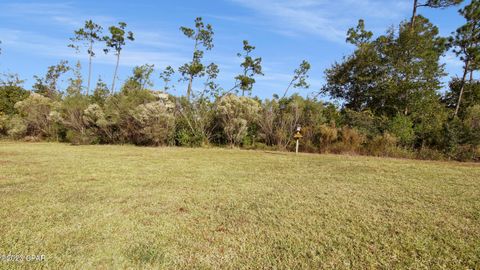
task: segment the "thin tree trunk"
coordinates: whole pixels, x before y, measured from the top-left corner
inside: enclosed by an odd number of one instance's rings
[[[247,76],[247,71],[245,68],[244,72],[244,76]],[[244,94],[245,90],[243,88],[242,90],[242,96],[244,96]],[[248,57],[248,52],[247,55]]]
[[[418,4],[418,0],[414,0],[413,11],[412,10],[412,15],[410,23],[410,31],[413,33],[414,30],[417,13]],[[406,98],[405,102],[406,102],[404,111],[404,115],[408,115],[408,90],[407,88],[406,94]],[[407,80],[408,82],[408,79]]]
[[[415,22],[416,18],[418,5],[418,0],[414,0],[413,10],[411,19],[410,24],[411,31],[412,29],[413,31]]]
[[[467,74],[468,72],[469,64],[469,60],[467,60],[467,61],[465,64],[464,71],[462,79],[460,91],[456,107],[455,111],[454,116],[457,116],[460,108],[461,100],[463,95],[466,79]]]
[[[405,104],[404,115],[407,116],[409,111],[408,107],[409,105],[409,93],[410,89],[408,87],[405,91]],[[407,71],[406,78],[407,84],[410,81],[409,74]]]
[[[294,81],[292,80],[286,89],[282,97],[283,98],[285,98],[287,94],[287,93],[292,85]]]
[[[111,93],[113,96],[115,89],[115,83],[117,75],[119,63],[120,56],[120,52],[118,52],[117,57],[116,67],[115,70],[113,80],[112,82]]]
[[[192,90],[193,78],[193,74],[190,74],[189,82],[187,90],[187,101],[190,101],[190,98]],[[195,41],[194,50],[192,58],[192,66],[195,61],[195,55],[197,51],[198,45],[198,40],[196,37]]]
[[[93,48],[93,44],[91,41],[90,45],[89,54],[89,63],[88,80],[87,91],[86,95],[88,96],[90,91],[91,83],[92,64],[92,57],[91,53]]]
[[[469,83],[472,83],[473,81],[473,70],[474,69],[470,70],[470,74]]]
[[[187,90],[187,101],[190,101],[190,99],[192,88],[193,79],[193,75],[190,75],[189,82]]]

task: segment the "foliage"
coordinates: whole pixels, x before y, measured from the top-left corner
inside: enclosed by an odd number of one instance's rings
[[[438,28],[425,17],[414,14],[410,22],[403,21],[380,36],[368,30],[363,19],[347,31],[346,42],[353,45],[353,52],[325,71],[326,83],[318,93],[303,95],[288,95],[291,89],[309,88],[310,63],[304,59],[296,69],[281,97],[275,93],[271,99],[245,98],[245,93],[251,95],[258,76],[263,74],[261,57],[253,56],[255,49],[247,40],[243,40],[243,52],[239,54],[242,70],[236,77],[234,87],[226,91],[219,80],[220,68],[217,63],[204,64],[204,52],[213,49],[213,27],[197,17],[193,28],[181,27],[181,32],[194,43],[192,60],[178,68],[179,75],[171,65],[161,71],[159,76],[163,83],[160,91],[154,91],[155,66],[148,64],[137,66],[120,87],[121,91],[114,93],[120,54],[127,42],[135,39],[124,22],[109,28],[109,36],[99,39],[102,27],[90,21],[74,33],[72,47],[86,46],[90,58],[94,56],[93,42],[105,42],[105,52],[113,51],[118,58],[111,89],[99,78],[93,93],[85,92],[80,62],[72,69],[65,60],[50,68],[43,78],[37,77],[30,93],[22,87],[23,81],[15,74],[4,75],[0,81],[0,134],[17,139],[67,141],[74,144],[114,144],[204,146],[219,145],[239,146],[249,149],[269,149],[292,151],[295,147],[294,135],[297,129],[301,129],[300,151],[360,154],[380,156],[467,160],[477,160],[480,138],[477,122],[480,100],[480,83],[475,77],[480,66],[478,59],[478,0],[474,0],[459,10],[467,21],[450,40],[440,36]],[[462,78],[452,78],[447,92],[440,94],[445,73],[440,58],[448,48],[452,49],[462,61],[468,61]],[[420,1],[414,1],[414,6],[445,7],[456,4],[460,1]],[[186,97],[169,95],[175,88],[174,81],[188,81]],[[63,78],[70,71],[68,85],[64,88]],[[318,94],[328,95],[326,99],[318,100]],[[198,81],[193,89],[193,79]]]
[[[57,136],[56,131],[56,126],[55,124],[61,121],[60,115],[57,110],[59,106],[59,103],[41,95],[36,93],[31,93],[28,98],[25,99],[16,103],[15,108],[19,113],[20,117],[26,126],[26,134],[30,136],[41,137]]]
[[[134,41],[134,35],[132,31],[126,31],[127,24],[123,22],[119,22],[118,26],[110,26],[109,29],[110,36],[104,36],[103,39],[106,45],[104,52],[107,53],[112,50],[116,56],[117,59],[111,88],[112,95],[115,91],[115,84],[117,77],[119,62],[121,52],[126,44],[127,41]]]
[[[356,46],[355,52],[350,56],[346,57],[342,63],[336,63],[329,69],[325,71],[327,82],[320,93],[326,93],[335,98],[344,100],[346,108],[358,111],[369,109],[376,114],[383,114],[391,117],[399,113],[408,114],[416,101],[415,97],[419,94],[430,95],[440,89],[440,78],[444,75],[443,66],[438,62],[445,49],[445,40],[438,36],[438,29],[425,18],[420,16],[412,32],[408,23],[401,23],[397,32],[393,27],[385,34],[371,42],[372,33],[365,30],[364,22],[360,20],[356,29],[349,29],[347,41]]]
[[[109,90],[106,84],[99,78],[98,80],[92,96],[91,97],[91,102],[94,103],[99,104],[103,106],[106,100],[109,95]]]
[[[238,146],[243,140],[247,134],[249,126],[257,120],[260,107],[257,101],[246,97],[240,97],[230,94],[222,97],[218,102],[217,109],[222,126],[228,142],[232,146]]]
[[[133,89],[137,88],[144,89],[146,88],[146,86],[150,87],[154,86],[152,81],[151,76],[154,71],[154,65],[144,64],[146,65],[138,66],[134,67],[132,76],[128,78],[122,88],[122,91],[128,91],[128,89]]]
[[[397,143],[398,139],[394,136],[388,133],[384,133],[383,135],[379,135],[375,136],[372,140],[369,141],[368,146],[368,150],[370,155],[379,156],[395,156],[396,152]]]
[[[450,38],[450,46],[453,47],[453,51],[460,59],[464,63],[463,70],[463,75],[461,79],[460,88],[455,108],[454,116],[457,116],[460,110],[462,100],[465,88],[467,74],[470,72],[472,77],[474,69],[479,67],[480,59],[480,0],[472,0],[471,3],[459,11],[462,16],[466,19],[466,23],[457,29],[453,37]]]
[[[461,118],[465,117],[466,109],[476,104],[480,104],[480,81],[477,80],[467,81],[464,84],[461,79],[457,78],[453,78],[449,83],[449,90],[442,99],[442,100],[449,109],[455,109],[459,98],[460,93],[463,85],[462,105],[463,105],[459,107],[458,116]]]
[[[28,93],[26,90],[19,86],[15,86],[3,85],[5,86],[0,86],[0,113],[2,113],[6,115],[12,115],[16,113],[18,113],[17,112],[14,107],[15,104],[20,101],[28,97]]]
[[[241,64],[242,69],[243,67],[243,72],[235,77],[236,82],[234,86],[231,91],[240,89],[242,92],[242,97],[246,93],[244,92],[251,93],[253,86],[256,82],[254,78],[257,75],[264,75],[262,71],[262,65],[261,67],[262,58],[252,58],[251,53],[255,50],[255,46],[250,45],[248,41],[244,39],[243,44],[243,48],[244,52],[236,55],[243,58],[243,62]]]
[[[188,81],[187,96],[188,101],[192,93],[192,86],[194,78],[201,77],[205,75],[205,67],[202,62],[202,59],[204,55],[204,51],[200,47],[204,47],[206,51],[213,49],[213,36],[214,34],[212,26],[209,24],[205,25],[201,17],[197,17],[195,20],[195,30],[187,27],[181,27],[180,29],[183,34],[188,38],[194,41],[193,55],[191,62],[185,64],[179,68],[179,71],[182,76],[183,80]]]
[[[373,107],[379,97],[374,96],[381,88],[383,84],[381,78],[384,76],[380,57],[376,51],[375,44],[371,42],[372,32],[365,30],[364,20],[360,20],[356,29],[351,28],[348,32],[347,41],[357,47],[354,54],[343,59],[343,63],[334,63],[333,66],[325,71],[326,83],[322,89],[321,93],[330,95],[332,98],[344,100],[346,108],[357,111],[361,111],[368,107]]]
[[[167,99],[169,98],[163,98],[156,101],[140,105],[130,112],[132,116],[139,128],[138,133],[135,138],[136,144],[145,145],[166,145],[172,142],[172,137],[173,139],[175,128],[174,130],[175,121],[173,113],[174,108],[174,104]]]
[[[341,144],[339,145],[342,151],[342,152],[357,153],[359,152],[360,148],[365,141],[366,139],[365,135],[359,132],[357,129],[348,127],[347,128],[346,126],[341,128],[340,132]]]
[[[175,70],[170,66],[168,66],[161,72],[160,77],[164,83],[164,87],[163,91],[166,92],[172,88],[173,90],[174,88],[174,86],[170,86],[169,83],[171,82],[172,78],[172,77],[175,73]]]
[[[311,67],[310,63],[308,61],[304,60],[303,60],[298,68],[294,70],[294,74],[291,81],[290,82],[284,93],[283,98],[287,95],[288,91],[291,87],[296,88],[303,88],[308,89],[310,86],[307,81],[309,77],[308,73]]]
[[[14,115],[9,119],[5,118],[5,117],[2,119],[4,123],[4,130],[6,127],[7,133],[8,135],[15,139],[20,139],[24,138],[27,134],[27,124],[25,120],[23,119],[18,115]]]
[[[190,146],[195,146],[208,145],[212,141],[214,134],[214,130],[218,125],[216,119],[215,108],[216,104],[208,99],[202,98],[197,98],[191,102],[186,99],[178,99],[176,109],[178,123],[177,128],[179,135],[177,137],[179,145]]]
[[[467,141],[474,146],[480,146],[480,104],[469,107],[467,110],[466,116],[464,120],[464,124],[466,128],[467,136]]]
[[[47,73],[43,79],[37,76],[34,77],[36,81],[33,87],[33,91],[38,94],[43,95],[50,98],[58,99],[62,93],[58,88],[58,84],[60,77],[72,69],[70,67],[68,64],[68,61],[61,60],[59,64],[52,66],[48,67]]]
[[[90,86],[92,69],[92,59],[95,55],[94,48],[94,43],[102,41],[102,36],[103,27],[95,23],[91,20],[87,20],[82,28],[79,29],[74,32],[74,37],[70,39],[73,43],[68,45],[69,47],[74,48],[78,52],[80,48],[79,43],[83,43],[82,45],[87,48],[87,53],[89,57],[89,62],[88,79],[87,90],[86,94],[89,95]]]
[[[324,124],[319,127],[320,139],[320,150],[323,152],[327,151],[332,144],[338,139],[338,129],[334,126]]]
[[[413,123],[409,117],[403,114],[399,114],[391,119],[388,125],[388,131],[398,139],[399,143],[405,146],[410,146],[414,141],[415,137],[415,133],[413,127]]]

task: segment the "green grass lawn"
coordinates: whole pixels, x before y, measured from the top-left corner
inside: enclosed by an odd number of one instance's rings
[[[320,269],[325,268],[352,269],[480,269],[480,165],[470,164],[327,155],[319,155],[221,149],[145,148],[130,146],[72,146],[64,144],[0,142],[0,255],[45,255],[45,260],[38,262],[8,262],[0,259],[0,268],[105,269],[141,268],[250,269]]]

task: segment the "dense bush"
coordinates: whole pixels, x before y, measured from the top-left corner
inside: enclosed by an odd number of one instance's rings
[[[36,93],[31,93],[27,98],[16,103],[14,107],[19,113],[19,118],[15,116],[12,120],[14,125],[10,130],[14,129],[14,133],[18,136],[22,133],[19,132],[25,130],[25,135],[42,138],[58,138],[58,123],[61,122],[61,117],[58,111],[60,103]],[[22,128],[24,124],[25,128]]]
[[[320,141],[320,151],[323,152],[327,151],[332,144],[338,139],[338,129],[334,126],[324,124],[319,127]]]
[[[8,126],[8,117],[2,112],[0,112],[0,137],[1,135],[5,135],[7,134]]]
[[[10,85],[3,85],[5,86],[0,86],[0,112],[1,112],[6,115],[12,115],[16,113],[19,113],[15,110],[14,106],[17,102],[22,100],[26,98],[28,95],[28,91],[27,91],[22,88],[18,86]]]
[[[405,146],[410,146],[413,142],[415,138],[415,133],[413,127],[413,123],[410,118],[402,114],[398,114],[389,121],[388,128],[388,132],[398,138],[399,143]]]
[[[449,38],[441,37],[439,29],[424,16],[418,15],[411,21],[403,21],[381,34],[368,31],[364,20],[359,20],[357,27],[348,29],[346,39],[353,47],[352,53],[325,70],[325,83],[318,92],[309,93],[306,97],[295,94],[288,96],[289,91],[308,88],[310,64],[305,60],[295,69],[282,97],[275,94],[269,99],[251,98],[257,77],[263,75],[262,58],[254,56],[255,48],[247,40],[243,40],[243,52],[238,54],[242,60],[232,88],[225,89],[216,80],[221,71],[216,63],[205,64],[204,55],[214,47],[214,28],[198,17],[195,21],[195,29],[181,27],[182,34],[195,41],[192,61],[175,68],[168,66],[159,74],[163,82],[163,91],[152,91],[155,67],[148,64],[136,67],[116,93],[116,76],[110,89],[100,78],[91,93],[89,71],[88,88],[84,88],[80,62],[73,69],[66,60],[49,67],[44,76],[36,76],[30,92],[22,87],[23,81],[15,74],[0,75],[0,136],[32,141],[45,140],[65,141],[74,144],[114,144],[198,146],[224,145],[255,149],[272,149],[291,152],[295,147],[294,133],[300,127],[302,135],[300,150],[304,152],[346,153],[398,157],[414,157],[424,159],[448,159],[478,161],[480,141],[480,81],[475,78],[480,68],[477,35],[473,32],[479,27],[469,27],[479,21],[476,14],[467,14],[466,10],[479,10],[480,1],[473,1],[460,12],[468,22]],[[106,46],[105,51],[114,50],[117,57],[116,74],[121,50],[135,38],[133,32],[124,30],[126,23],[119,23],[120,28],[115,26],[107,28],[117,34],[96,40]],[[441,91],[446,71],[441,59],[450,48],[463,61],[464,77],[451,79],[448,91]],[[173,96],[166,93],[175,89],[176,81],[189,83],[185,96]],[[64,76],[73,73],[65,90],[61,86]],[[77,34],[86,31],[81,27],[72,41],[79,42],[84,39]],[[440,1],[439,8],[461,1]],[[323,94],[327,102],[316,99]],[[91,59],[94,54],[91,47],[88,51]],[[84,27],[91,27],[91,20]]]
[[[406,158],[433,159],[451,159],[463,161],[480,161],[480,104],[476,104],[476,96],[470,93],[468,105],[458,116],[453,117],[448,104],[442,104],[436,95],[426,95],[417,99],[417,103],[409,105],[409,111],[389,115],[376,113],[368,109],[355,110],[295,94],[289,97],[266,99],[239,96],[232,93],[221,95],[194,95],[191,99],[169,95],[163,92],[150,90],[133,80],[127,80],[118,93],[110,94],[105,84],[100,80],[91,95],[84,95],[80,81],[71,79],[71,85],[63,92],[48,90],[49,96],[26,91],[21,88],[1,87],[0,135],[28,141],[49,140],[69,142],[73,144],[127,144],[158,146],[172,145],[193,147],[213,145],[224,145],[254,149],[291,151],[295,149],[294,134],[299,126],[303,137],[300,142],[300,152],[343,153]]]
[[[223,97],[218,101],[217,107],[219,118],[229,145],[234,146],[238,146],[245,138],[247,134],[249,126],[253,124],[257,119],[260,107],[257,101],[247,97],[240,97],[231,94]]]
[[[166,145],[173,140],[175,120],[173,113],[173,104],[168,101],[161,100],[140,105],[130,112],[134,120],[134,124],[138,126],[138,132],[135,140],[137,144],[146,145]]]
[[[189,101],[163,93],[144,89],[125,88],[115,95],[106,96],[98,95],[86,96],[74,91],[58,99],[49,98],[36,93],[30,93],[22,100],[13,105],[14,114],[0,113],[0,134],[15,139],[22,139],[30,141],[47,140],[67,141],[73,144],[85,144],[102,143],[148,145],[157,146],[162,145],[199,146],[212,144],[219,145],[241,146],[247,149],[293,150],[295,143],[293,136],[298,126],[302,127],[301,151],[310,152],[344,153],[407,158],[434,159],[453,159],[463,161],[478,161],[480,140],[480,105],[473,105],[466,109],[462,118],[445,119],[441,113],[442,124],[438,119],[430,121],[414,121],[421,117],[414,114],[410,116],[398,114],[390,119],[376,116],[369,111],[338,110],[333,106],[314,99],[305,98],[295,95],[289,98],[261,100],[230,94],[213,99],[196,99]],[[426,115],[432,115],[427,110]]]

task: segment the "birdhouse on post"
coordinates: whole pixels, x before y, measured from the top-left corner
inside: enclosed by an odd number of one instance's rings
[[[296,134],[295,132],[294,138],[296,141],[296,154],[298,154],[299,144],[299,140],[304,136],[299,132],[301,131],[301,127],[299,125],[296,130]]]

